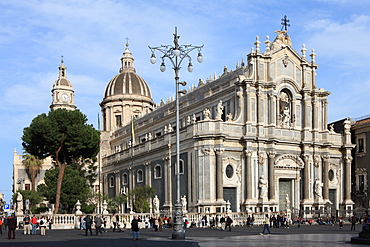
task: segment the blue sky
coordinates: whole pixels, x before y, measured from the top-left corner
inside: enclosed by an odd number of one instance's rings
[[[16,0],[18,1],[0,1],[0,120],[0,169],[1,173],[0,186],[0,193],[4,193],[7,202],[11,197],[13,150],[22,153],[21,139],[23,128],[29,126],[31,120],[39,114],[48,112],[51,101],[51,88],[58,75],[58,68],[63,54],[68,78],[74,86],[76,106],[89,118],[90,123],[97,125],[97,117],[100,111],[99,104],[102,100],[105,87],[111,78],[117,74],[120,66],[120,57],[124,51],[127,36],[135,59],[135,67],[138,74],[145,79],[151,88],[154,101],[159,104],[161,98],[165,100],[174,94],[174,76],[169,64],[166,73],[159,72],[159,63],[153,65],[149,62],[150,54],[148,47],[172,43],[174,29],[177,25],[181,44],[204,45],[203,52],[204,61],[201,65],[194,61],[194,71],[190,74],[185,69],[180,71],[180,79],[185,80],[190,84],[197,84],[199,78],[205,80],[212,74],[222,75],[224,65],[233,70],[237,61],[241,61],[249,53],[258,34],[262,43],[268,34],[272,41],[275,37],[274,31],[281,29],[281,19],[286,14],[290,20],[289,33],[293,43],[293,48],[299,52],[305,43],[309,55],[312,48],[316,49],[316,61],[319,65],[317,72],[317,87],[331,92],[329,99],[329,122],[348,117],[355,118],[369,114],[370,94],[370,51],[369,47],[370,33],[370,0],[314,0],[310,1],[290,0],[281,1],[277,0],[255,1],[239,0],[197,1],[193,0],[183,1],[151,0],[153,1],[101,0],[58,1],[54,0]]]

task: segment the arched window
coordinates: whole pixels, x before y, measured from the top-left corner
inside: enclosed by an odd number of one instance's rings
[[[179,173],[182,174],[184,173],[184,161],[180,159],[179,168]]]
[[[143,182],[143,171],[141,170],[140,169],[137,173],[137,182]]]
[[[122,183],[123,185],[127,185],[128,183],[128,174],[126,173],[125,172],[122,176]]]
[[[114,187],[114,176],[110,176],[109,181],[109,185],[110,187]]]
[[[154,176],[156,179],[161,178],[161,167],[162,166],[159,165],[155,166],[154,171]]]
[[[290,90],[284,89],[280,92],[278,102],[278,108],[279,120],[280,126],[285,127],[290,127],[292,122],[292,98]]]

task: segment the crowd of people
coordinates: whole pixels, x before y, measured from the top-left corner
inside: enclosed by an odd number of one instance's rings
[[[40,235],[46,235],[46,228],[52,229],[53,221],[51,217],[41,216],[40,217],[25,215],[22,221],[18,222],[14,214],[7,217],[0,217],[0,233],[2,236],[4,230],[8,230],[8,239],[15,239],[15,232],[16,228],[22,229],[24,235],[37,235],[40,229]],[[263,229],[260,234],[264,235],[266,231],[271,234],[270,228],[288,228],[293,225],[301,226],[301,224],[334,225],[338,225],[342,229],[345,220],[341,217],[337,217],[333,214],[324,218],[320,217],[315,220],[298,217],[290,218],[283,214],[266,214],[262,223]],[[101,235],[107,231],[107,227],[112,229],[113,232],[124,232],[126,229],[126,218],[115,214],[110,218],[110,224],[108,227],[106,216],[97,216],[93,217],[89,215],[79,217],[79,229],[85,231],[85,236],[89,235],[93,235],[92,229],[95,228],[95,235]],[[173,218],[165,216],[139,218],[137,215],[131,220],[131,228],[133,236],[133,240],[139,240],[139,232],[141,228],[152,229],[161,232],[164,228],[173,228]],[[194,221],[189,222],[186,216],[183,216],[184,228],[209,227],[212,229],[225,230],[231,231],[233,224],[233,220],[231,216],[223,215],[208,216],[204,215],[198,222]],[[356,230],[356,225],[362,225],[362,232],[370,232],[370,217],[366,212],[365,214],[353,215],[346,220],[351,224],[351,230]],[[242,224],[248,227],[254,227],[255,223],[255,216],[252,214],[247,216],[246,221]]]

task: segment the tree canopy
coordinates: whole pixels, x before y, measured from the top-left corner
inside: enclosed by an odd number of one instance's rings
[[[96,156],[99,151],[100,132],[94,129],[92,125],[87,124],[87,117],[78,110],[70,111],[64,109],[51,110],[48,114],[41,114],[34,118],[29,126],[24,129],[22,138],[23,142],[22,144],[26,152],[41,159],[51,156],[58,166],[59,171],[56,191],[55,208],[55,213],[59,211],[60,198],[60,194],[66,166],[72,164],[81,160],[90,159]]]
[[[145,185],[146,186],[138,187],[134,188],[134,189],[129,191],[129,195],[128,195],[133,201],[133,205],[135,213],[136,212],[144,213],[145,212],[149,212],[149,201],[154,195],[155,191],[152,187]]]

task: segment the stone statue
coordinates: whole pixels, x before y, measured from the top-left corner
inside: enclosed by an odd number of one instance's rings
[[[318,177],[315,181],[314,186],[314,193],[317,199],[318,198],[322,198],[322,190],[323,182],[322,184],[320,180]]]
[[[159,213],[159,199],[157,195],[156,194],[153,200],[153,212],[155,213]]]
[[[334,133],[335,132],[334,129],[334,124],[331,124],[330,127],[330,132]]]
[[[282,115],[282,125],[285,126],[289,126],[290,124],[290,111],[288,107],[286,106],[285,105]]]
[[[286,194],[285,201],[286,199],[286,210],[290,209],[290,205],[291,207],[290,203],[291,204],[289,196],[289,194]]]
[[[348,117],[343,123],[344,127],[344,130],[345,134],[350,134],[351,122]]]
[[[259,198],[262,199],[267,199],[267,191],[268,181],[264,179],[264,176],[262,175],[261,174],[258,185],[260,189],[260,194]]]
[[[203,110],[204,118],[204,120],[209,120],[210,119],[210,115],[211,113],[209,109],[210,108],[207,108]]]
[[[222,101],[221,99],[217,105],[217,114],[215,120],[222,120],[222,116],[224,108],[223,104],[222,106]]]
[[[186,195],[182,196],[184,197],[181,197],[182,211],[184,212],[188,210],[186,210],[187,206],[187,202]]]
[[[16,206],[17,206],[16,212],[19,213],[23,213],[23,198],[22,194],[18,192],[17,197],[17,202]]]

